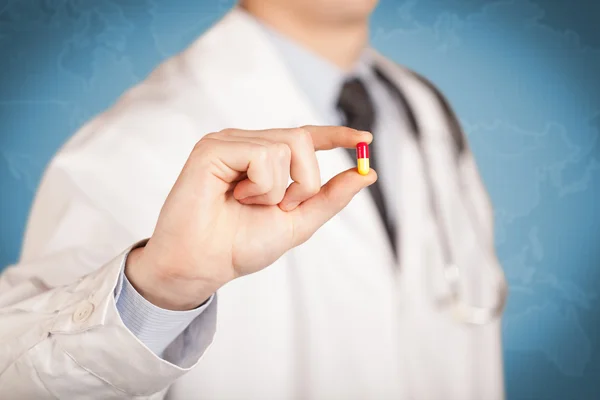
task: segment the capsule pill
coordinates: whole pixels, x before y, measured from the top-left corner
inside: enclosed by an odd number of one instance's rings
[[[368,175],[370,167],[369,166],[369,148],[367,142],[361,142],[356,145],[357,167],[359,174],[364,175]]]

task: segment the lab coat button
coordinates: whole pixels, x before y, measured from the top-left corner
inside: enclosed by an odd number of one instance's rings
[[[73,315],[73,321],[76,323],[81,323],[86,321],[90,316],[93,312],[95,307],[92,303],[85,301],[80,304],[77,308]]]

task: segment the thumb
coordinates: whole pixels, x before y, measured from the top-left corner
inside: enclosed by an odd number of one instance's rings
[[[295,246],[302,244],[312,236],[321,226],[347,206],[354,196],[361,190],[376,182],[377,178],[376,172],[372,168],[366,176],[359,175],[355,167],[345,171],[337,175],[320,188],[319,193],[303,203],[291,213],[293,218],[294,234],[293,241]]]

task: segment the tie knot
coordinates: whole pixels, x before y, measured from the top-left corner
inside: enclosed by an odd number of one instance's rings
[[[353,78],[346,81],[342,87],[337,106],[344,115],[346,122],[346,126],[359,130],[366,131],[372,131],[375,119],[375,111],[373,103],[369,94],[363,82],[357,78]]]

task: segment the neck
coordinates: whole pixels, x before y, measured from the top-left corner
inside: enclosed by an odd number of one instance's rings
[[[307,21],[294,14],[291,10],[262,7],[254,7],[255,2],[242,2],[242,7],[248,12],[263,23],[267,25],[331,62],[345,71],[351,70],[359,59],[367,43],[368,37],[368,20],[350,22],[341,24],[327,23],[320,23],[316,21]]]

